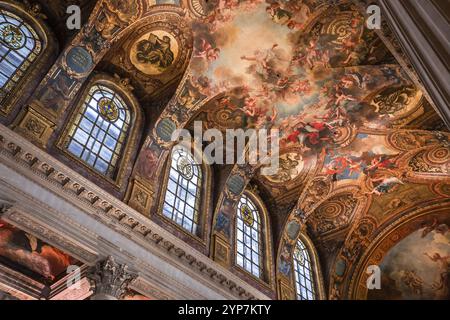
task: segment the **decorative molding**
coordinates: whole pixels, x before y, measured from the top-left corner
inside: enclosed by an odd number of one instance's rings
[[[38,112],[31,106],[29,106],[24,109],[23,113],[23,117],[17,117],[20,119],[14,127],[15,131],[21,134],[38,145],[44,148],[55,129],[56,125]]]
[[[140,277],[138,277],[138,278],[132,281],[131,282],[128,287],[130,289],[138,292],[146,296],[157,299],[158,300],[170,300],[175,298],[169,295],[168,295],[160,290],[159,290],[145,281]]]
[[[8,213],[8,212],[13,206],[14,202],[2,199],[0,199],[0,218],[2,218],[4,214]]]
[[[4,291],[20,300],[36,300],[40,299],[45,285],[40,283],[21,273],[1,264],[0,265],[0,291]]]
[[[213,259],[218,263],[227,268],[229,268],[231,264],[230,257],[230,244],[225,240],[223,238],[220,234],[216,234],[213,236],[214,240],[214,248]]]
[[[138,179],[133,179],[130,184],[130,189],[131,191],[128,202],[127,200],[128,205],[145,216],[149,216],[151,209],[152,200],[154,196],[154,191],[151,190],[143,183]]]
[[[49,155],[4,126],[0,124],[0,162],[12,167],[18,172],[24,174],[32,180],[60,196],[70,203],[81,209],[90,216],[111,228],[116,232],[144,247],[160,248],[158,251],[170,260],[174,259],[192,271],[192,275],[197,274],[197,278],[206,285],[216,289],[221,287],[224,292],[231,293],[234,297],[242,299],[269,299],[265,295],[210,259],[195,250],[121,201],[106,192],[102,189],[78,174]]]
[[[0,291],[0,301],[9,300],[21,300],[17,298],[16,297],[6,292],[2,291]]]

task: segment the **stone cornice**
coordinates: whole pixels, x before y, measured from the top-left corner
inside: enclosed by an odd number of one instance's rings
[[[110,228],[152,252],[157,252],[169,262],[178,266],[182,266],[184,270],[210,288],[223,290],[234,297],[242,299],[268,299],[268,297],[249,285],[227,270],[192,248],[121,201],[109,194],[32,144],[19,135],[0,124],[0,162],[29,179],[57,195]],[[134,261],[141,267],[146,267],[144,262]],[[129,252],[130,260],[133,260],[133,255]]]

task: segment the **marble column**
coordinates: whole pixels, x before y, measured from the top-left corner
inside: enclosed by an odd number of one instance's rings
[[[450,73],[449,69],[450,53],[450,43],[448,39],[450,32],[450,3],[446,1],[436,0],[377,0],[383,12],[383,16],[395,35],[404,53],[408,58],[417,73],[419,78],[431,99],[437,111],[450,129]]]
[[[95,266],[90,269],[87,276],[91,283],[92,289],[94,293],[90,299],[93,300],[119,300],[126,290],[130,282],[136,278],[136,275],[131,273],[127,270],[127,265],[116,263],[113,257],[109,256],[106,260],[99,262]]]

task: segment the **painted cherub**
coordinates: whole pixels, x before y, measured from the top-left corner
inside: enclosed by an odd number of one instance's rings
[[[359,88],[363,88],[363,80],[362,76],[356,73],[348,73],[343,76],[340,81],[340,85],[344,88],[348,89],[353,88],[356,86]]]
[[[296,80],[292,85],[290,88],[293,93],[298,93],[300,94],[305,93],[309,93],[311,90],[311,86],[309,80],[303,80],[305,81],[300,80]]]
[[[315,61],[316,63],[318,56],[317,40],[311,39],[308,46],[305,48],[306,54],[305,58],[307,63],[311,70],[312,69],[314,68]]]
[[[241,59],[253,62],[255,62],[256,66],[256,73],[260,74],[265,80],[269,79],[273,69],[270,62],[274,59],[278,59],[276,55],[275,50],[278,46],[278,44],[274,44],[271,49],[265,50],[256,50],[253,56],[247,56],[245,55],[241,56]]]
[[[194,57],[195,57],[207,60],[208,61],[214,61],[218,59],[220,54],[220,48],[214,48],[209,42],[204,39],[201,39],[201,46],[199,50],[198,49],[194,55]]]
[[[356,101],[356,100],[353,96],[346,94],[341,91],[340,91],[336,93],[335,98],[336,98],[335,103],[336,106],[341,106],[339,105],[343,104],[348,101]]]

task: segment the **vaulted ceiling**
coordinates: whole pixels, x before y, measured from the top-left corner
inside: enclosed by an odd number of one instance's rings
[[[265,0],[184,0],[181,7],[173,5],[162,6],[142,17],[112,46],[96,68],[96,72],[107,72],[125,80],[138,99],[146,115],[147,136],[134,173],[150,185],[159,185],[154,180],[155,163],[149,163],[148,159],[161,158],[160,146],[167,147],[169,141],[161,135],[160,126],[193,128],[194,121],[201,121],[204,128],[214,128],[223,131],[231,128],[278,129],[280,137],[280,168],[274,176],[264,176],[258,167],[248,178],[248,186],[260,193],[270,211],[276,250],[282,242],[286,224],[293,216],[295,206],[307,212],[307,230],[317,244],[324,264],[331,270],[333,261],[361,218],[367,215],[380,226],[406,209],[450,196],[439,180],[426,174],[448,175],[448,156],[449,136],[445,127],[417,83],[406,72],[404,62],[394,58],[392,46],[374,30],[366,28],[364,14],[354,1],[305,0],[301,1]],[[229,178],[239,167],[215,165],[216,181],[214,196],[217,201]],[[56,26],[63,24],[65,1],[41,1]],[[156,41],[161,46],[154,53],[145,45]],[[89,1],[77,1],[85,8],[89,8]],[[63,44],[70,36],[64,34],[59,41]],[[155,157],[148,156],[155,149]],[[143,1],[148,5],[154,1]]]

